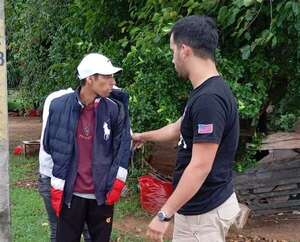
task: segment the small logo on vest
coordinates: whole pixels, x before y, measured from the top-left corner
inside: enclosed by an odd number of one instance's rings
[[[106,223],[111,223],[111,217],[107,217],[109,218],[106,218]]]
[[[104,140],[107,141],[109,139],[111,131],[108,127],[108,126],[107,122],[104,122],[103,126],[104,134]]]

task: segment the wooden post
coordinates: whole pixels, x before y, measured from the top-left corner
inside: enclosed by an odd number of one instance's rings
[[[8,121],[7,100],[7,96],[6,57],[5,29],[4,6],[4,0],[0,0],[0,242],[10,242],[10,220],[9,197],[9,175],[8,170],[9,154],[8,131]]]

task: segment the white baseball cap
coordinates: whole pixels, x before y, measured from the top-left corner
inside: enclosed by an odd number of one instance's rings
[[[90,53],[83,58],[77,68],[78,74],[79,79],[83,79],[94,74],[111,75],[116,73],[123,70],[121,69],[123,68],[115,67],[114,67],[109,59],[103,55],[102,55],[98,53]]]

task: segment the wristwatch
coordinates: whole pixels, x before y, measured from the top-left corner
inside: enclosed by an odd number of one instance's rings
[[[167,222],[171,220],[173,216],[169,217],[168,216],[165,212],[161,211],[160,210],[157,214],[159,221],[163,222]]]

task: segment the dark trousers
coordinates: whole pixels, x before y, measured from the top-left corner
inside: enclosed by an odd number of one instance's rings
[[[113,206],[103,205],[99,206],[95,199],[87,199],[76,196],[73,195],[71,205],[69,208],[66,204],[63,205],[60,217],[59,217],[57,229],[57,242],[80,242],[80,236],[82,232],[85,221],[87,224],[91,239],[94,242],[109,242],[112,229],[113,211]]]
[[[53,209],[52,209],[50,197],[50,190],[51,186],[50,181],[50,177],[42,177],[40,176],[38,180],[38,189],[40,194],[43,199],[46,210],[47,211],[48,219],[50,227],[50,241],[52,242],[56,242],[57,219],[57,218]],[[87,226],[85,225],[83,233],[83,235],[85,242],[89,242],[91,241],[90,236],[87,229]]]

